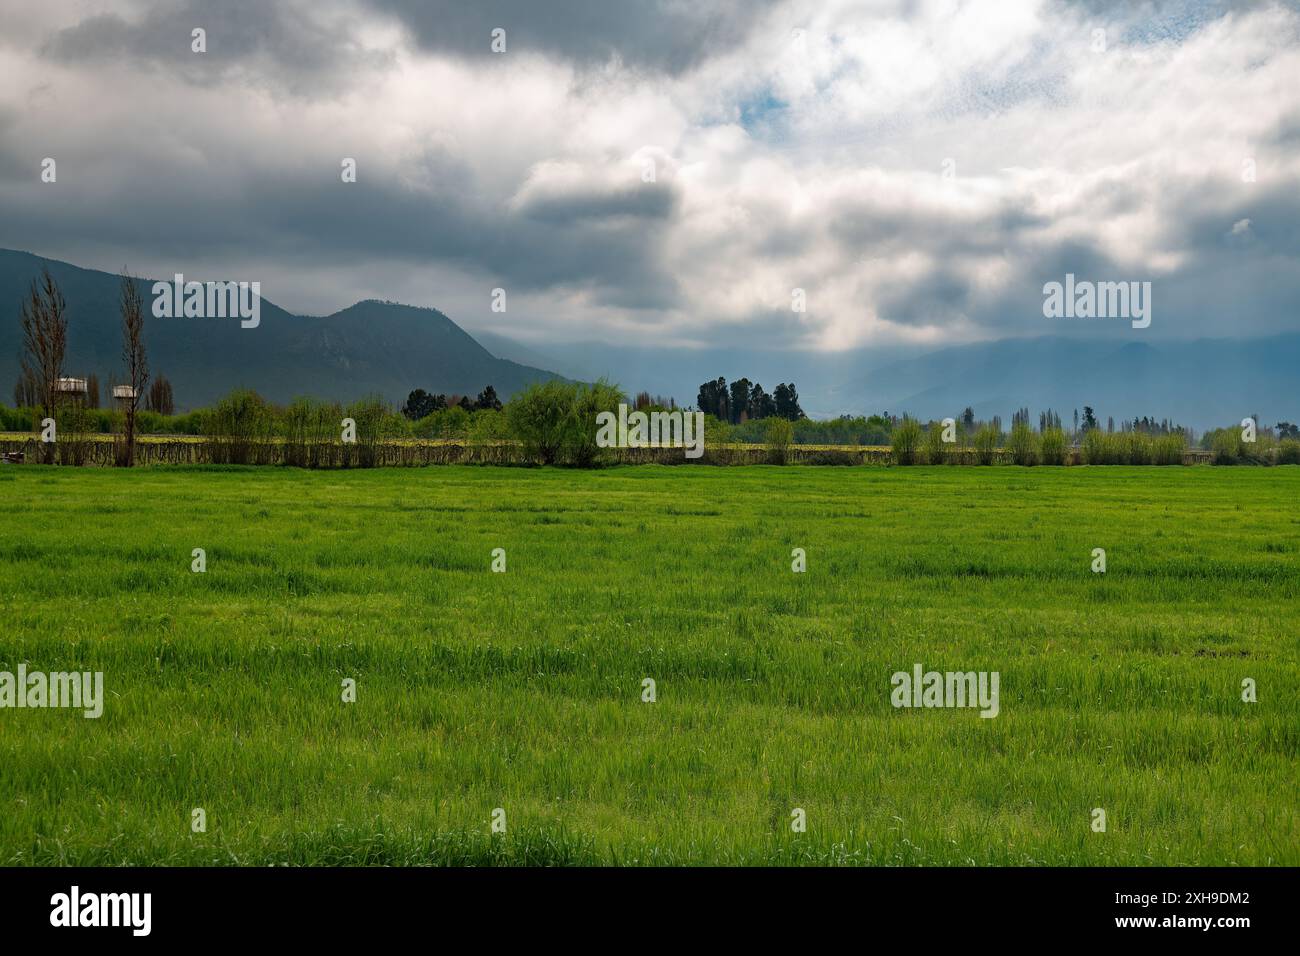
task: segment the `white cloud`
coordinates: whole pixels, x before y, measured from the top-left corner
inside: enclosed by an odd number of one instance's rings
[[[717,343],[746,330],[778,345],[841,347],[876,341],[951,342],[1044,330],[1034,303],[1043,282],[1068,271],[1165,282],[1187,306],[1159,334],[1202,334],[1214,329],[1197,290],[1226,223],[1250,223],[1257,268],[1295,284],[1296,231],[1270,227],[1269,216],[1295,216],[1300,163],[1294,140],[1300,127],[1300,16],[1278,5],[1213,16],[1169,37],[1141,22],[1059,3],[788,1],[756,16],[743,40],[702,47],[690,68],[659,71],[644,44],[632,60],[571,61],[550,49],[531,49],[517,30],[506,56],[461,57],[420,46],[400,21],[342,0],[323,8],[293,6],[294,16],[320,18],[312,42],[340,41],[349,53],[332,74],[294,39],[302,65],[287,67],[268,46],[199,75],[172,57],[53,57],[51,39],[85,19],[82,4],[50,3],[0,44],[0,200],[12,213],[0,227],[0,243],[113,269],[128,257],[136,272],[210,274],[257,269],[268,296],[293,310],[327,312],[369,294],[436,306],[470,325],[487,320],[485,289],[506,285],[522,338],[630,338]],[[40,188],[33,164],[46,154],[60,158],[59,204]],[[99,5],[143,31],[158,8],[142,1]],[[358,158],[360,183],[345,188],[336,175],[341,156]],[[1245,318],[1250,331],[1275,331],[1288,317],[1263,313]],[[808,314],[790,312],[790,289],[808,289]],[[1092,29],[1107,28],[1107,51],[1093,52]],[[1244,159],[1257,163],[1257,182],[1242,182]],[[645,159],[655,160],[656,183],[642,182]],[[77,41],[92,51],[97,37],[86,27]]]

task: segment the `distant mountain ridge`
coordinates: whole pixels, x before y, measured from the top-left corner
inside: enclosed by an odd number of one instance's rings
[[[771,392],[779,382],[796,382],[804,411],[815,417],[888,412],[928,418],[957,417],[968,404],[980,418],[1053,408],[1068,422],[1074,410],[1091,406],[1101,421],[1151,415],[1203,430],[1259,414],[1263,423],[1300,420],[1300,332],[1255,339],[1160,340],[1137,334],[1100,332],[1094,337],[1043,336],[955,346],[919,354],[916,347],[862,348],[831,353],[746,347],[685,349],[579,342],[526,345],[502,333],[480,332],[481,341],[437,310],[366,299],[326,317],[296,316],[263,299],[260,327],[241,330],[238,319],[146,319],[146,341],[153,369],[172,379],[179,408],[201,407],[237,386],[251,387],[280,402],[305,394],[344,401],[375,392],[399,404],[412,389],[475,395],[488,383],[505,399],[533,381],[564,377],[589,381],[604,375],[630,392],[645,390],[692,406],[701,383],[724,375],[730,381],[745,375]],[[117,310],[118,276],[20,252],[0,251],[0,402],[8,403],[18,371],[21,340],[17,311],[32,279],[47,262],[70,306],[68,375],[98,374],[104,386],[120,364],[120,321]],[[146,306],[152,304],[152,280],[141,280]]]
[[[589,379],[604,374],[628,388],[675,396],[680,403],[694,403],[700,383],[723,375],[729,382],[744,375],[771,391],[778,382],[796,382],[804,411],[817,418],[887,412],[933,419],[959,415],[968,404],[982,420],[999,414],[1006,423],[1017,408],[1028,407],[1033,415],[1049,407],[1070,421],[1073,410],[1091,406],[1102,421],[1154,415],[1201,430],[1235,422],[1256,413],[1264,424],[1300,420],[1300,332],[1255,339],[1140,340],[1121,332],[1092,338],[1045,336],[955,346],[923,353],[864,348],[832,353],[738,347],[725,349],[660,349],[605,345],[601,343],[548,344],[544,351],[561,368],[581,369]],[[493,349],[516,358],[537,352],[501,336],[493,336]]]
[[[1048,337],[999,341],[951,348],[883,366],[832,391],[840,402],[934,418],[958,414],[969,404],[980,418],[998,414],[1008,421],[1014,408],[1029,407],[1032,413],[1051,407],[1067,421],[1075,409],[1091,406],[1101,421],[1151,415],[1200,429],[1230,424],[1254,413],[1266,424],[1300,419],[1300,333],[1256,339],[1171,341],[1156,343]]]
[[[504,399],[532,382],[561,377],[552,372],[498,358],[438,310],[367,300],[325,317],[295,316],[263,298],[259,327],[243,329],[238,319],[158,318],[146,314],[145,337],[151,368],[173,382],[178,409],[203,406],[236,387],[252,387],[277,403],[308,395],[345,401],[377,393],[399,404],[412,389],[475,395],[490,383]],[[69,375],[98,374],[103,385],[120,366],[119,276],[21,252],[0,249],[0,402],[9,403],[20,367],[21,335],[18,312],[31,282],[47,264],[68,303],[69,330],[66,368]],[[139,279],[146,310],[152,307],[152,279]]]

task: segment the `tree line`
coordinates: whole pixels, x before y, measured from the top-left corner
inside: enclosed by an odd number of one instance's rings
[[[412,421],[420,420],[436,412],[453,407],[459,407],[468,412],[491,410],[498,411],[502,410],[502,405],[493,386],[489,384],[473,400],[469,396],[438,394],[432,394],[420,388],[412,390],[401,410],[402,415]]]
[[[794,383],[780,383],[770,396],[759,383],[752,383],[746,378],[737,379],[729,385],[724,377],[700,384],[697,399],[697,409],[724,422],[739,424],[752,420],[775,418],[797,421],[806,417],[799,403],[799,397]]]
[[[23,347],[20,377],[14,389],[15,406],[31,413],[0,411],[0,430],[33,430],[43,420],[54,419],[59,431],[59,459],[76,461],[76,444],[93,431],[116,433],[115,464],[133,465],[142,416],[148,432],[204,435],[220,442],[235,435],[239,449],[274,440],[315,446],[338,441],[340,420],[352,418],[368,443],[409,437],[489,443],[514,440],[546,463],[588,464],[601,458],[594,445],[595,415],[628,400],[618,387],[605,381],[586,385],[555,380],[534,384],[505,404],[489,383],[475,397],[413,389],[397,412],[378,395],[348,406],[306,398],[278,407],[250,390],[238,389],[209,408],[176,417],[171,382],[151,372],[144,341],[144,308],[137,281],[123,273],[119,299],[122,339],[121,368],[109,388],[117,408],[100,412],[100,381],[94,373],[83,379],[67,377],[68,308],[56,281],[47,268],[32,283],[19,308]],[[925,426],[905,415],[844,416],[814,422],[802,410],[795,383],[780,383],[771,394],[745,377],[729,383],[721,376],[698,387],[697,408],[704,413],[709,444],[765,444],[774,450],[771,460],[784,461],[789,445],[889,446],[899,463],[948,460],[953,449],[968,449],[979,463],[990,463],[1001,450],[1020,463],[1060,463],[1072,458],[1097,463],[1173,462],[1194,440],[1192,430],[1152,415],[1102,424],[1090,405],[1074,411],[1069,432],[1059,411],[1049,408],[1038,412],[1036,432],[1027,406],[1013,412],[1010,432],[1004,431],[1000,415],[981,422],[968,405],[957,418]],[[1200,442],[1219,461],[1290,461],[1300,440],[1300,427],[1282,420],[1273,428],[1257,427],[1260,443],[1235,437],[1237,428],[1211,430]],[[636,410],[675,409],[674,400],[641,392],[633,400]],[[39,454],[46,463],[55,460],[57,443],[43,443]],[[237,450],[221,458],[236,461],[245,455]]]

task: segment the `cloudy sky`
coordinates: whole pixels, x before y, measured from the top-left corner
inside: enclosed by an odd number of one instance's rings
[[[0,244],[111,271],[127,264],[136,274],[260,280],[264,296],[297,313],[329,313],[367,296],[438,307],[469,329],[492,329],[532,343],[593,339],[622,343],[832,349],[875,344],[939,345],[1070,330],[1042,316],[1042,285],[1071,271],[1081,278],[1153,282],[1152,338],[1261,335],[1300,327],[1300,12],[1294,4],[776,0],[460,0],[0,0]],[[493,288],[506,289],[507,313],[490,312]],[[57,182],[41,182],[43,158],[56,159]],[[356,159],[357,183],[342,182],[343,158]],[[193,29],[206,30],[207,53],[191,51]],[[793,289],[805,289],[807,312],[792,311]],[[505,53],[490,49],[496,28],[505,31]]]

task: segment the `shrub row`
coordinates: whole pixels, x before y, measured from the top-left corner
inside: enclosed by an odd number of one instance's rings
[[[934,423],[924,430],[915,420],[906,419],[894,431],[891,445],[893,462],[900,465],[958,463],[993,464],[1000,457],[1017,465],[1120,464],[1180,465],[1186,461],[1186,443],[1182,433],[1154,437],[1141,432],[1109,433],[1094,429],[1087,431],[1079,448],[1073,449],[1061,428],[1048,428],[1039,433],[1021,421],[1014,425],[999,453],[1001,436],[995,428],[988,425],[977,430],[969,448],[942,440],[942,426]]]

